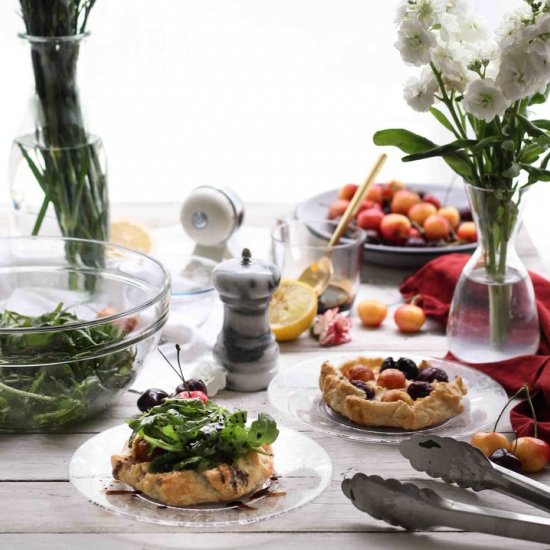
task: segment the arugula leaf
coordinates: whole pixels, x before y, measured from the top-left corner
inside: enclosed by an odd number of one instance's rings
[[[251,451],[265,454],[261,446],[275,442],[279,432],[273,419],[267,413],[262,413],[247,427],[247,412],[242,410],[231,412],[210,401],[203,404],[201,400],[170,398],[146,412],[127,421],[132,430],[130,443],[138,436],[148,443],[155,457],[150,464],[150,472],[163,472],[186,469],[201,471],[225,463],[233,463],[235,459]]]
[[[90,351],[99,345],[108,346],[122,341],[125,335],[114,323],[105,323],[91,327],[33,333],[5,334],[0,336],[0,397],[0,424],[3,428],[17,431],[59,427],[86,417],[92,409],[96,410],[107,405],[118,392],[130,382],[135,373],[134,363],[135,352],[131,347],[100,357],[90,357]],[[7,310],[0,313],[0,327],[6,329],[58,327],[80,321],[78,317],[67,311],[60,302],[53,311],[34,317]],[[35,364],[46,363],[43,367],[28,367],[29,363]]]

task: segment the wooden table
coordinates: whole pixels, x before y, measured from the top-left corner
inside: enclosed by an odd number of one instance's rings
[[[0,548],[83,548],[90,549],[119,548],[283,548],[287,549],[400,548],[500,549],[539,548],[543,546],[505,538],[444,529],[432,532],[409,533],[392,527],[356,510],[340,491],[340,484],[345,475],[357,471],[423,483],[456,500],[503,508],[507,510],[536,514],[536,509],[490,491],[476,494],[445,485],[413,470],[394,446],[360,443],[325,435],[284,419],[284,424],[305,433],[324,447],[334,463],[333,482],[319,498],[302,508],[270,520],[250,525],[215,529],[187,529],[157,526],[115,516],[86,501],[68,481],[68,463],[75,450],[94,434],[121,423],[136,412],[136,394],[126,393],[110,410],[64,434],[4,435],[0,437]],[[429,323],[419,335],[405,336],[396,332],[390,313],[401,300],[396,287],[407,272],[367,266],[359,297],[377,298],[393,305],[383,328],[374,331],[360,328],[358,322],[354,323],[352,343],[329,350],[321,350],[313,340],[305,336],[295,343],[282,346],[281,368],[312,357],[326,357],[334,353],[379,350],[397,353],[415,352],[441,357],[447,349],[443,330]],[[166,220],[176,220],[176,205],[139,206],[126,205],[115,209],[118,213],[140,219],[151,226],[161,225]],[[278,416],[268,403],[266,392],[247,394],[222,392],[217,400],[228,407],[242,406],[254,413],[265,409]],[[288,205],[249,205],[248,225],[265,227],[271,224],[274,216],[288,211]],[[517,246],[527,266],[541,272],[541,266],[525,234]],[[548,469],[537,479],[550,483],[550,473]]]

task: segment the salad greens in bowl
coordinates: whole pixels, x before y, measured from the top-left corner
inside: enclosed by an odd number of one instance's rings
[[[148,352],[157,345],[161,328],[167,320],[170,292],[169,274],[159,262],[143,254],[114,244],[57,237],[0,237],[0,431],[54,431],[89,417],[111,405],[118,395],[131,385]],[[71,255],[69,251],[76,246],[89,252],[87,257]]]

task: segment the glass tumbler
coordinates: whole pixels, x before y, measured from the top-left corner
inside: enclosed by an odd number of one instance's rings
[[[290,279],[299,279],[300,275],[308,266],[326,256],[330,259],[334,270],[328,286],[318,297],[318,312],[322,313],[329,309],[337,307],[340,312],[348,312],[351,308],[359,286],[362,261],[363,244],[366,237],[365,231],[356,227],[349,227],[336,245],[331,247],[327,244],[338,223],[327,220],[318,220],[306,221],[290,220],[279,223],[272,231],[271,240],[273,261],[280,270],[283,278]]]

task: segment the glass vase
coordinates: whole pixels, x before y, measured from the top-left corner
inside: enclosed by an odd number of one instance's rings
[[[109,220],[109,203],[107,185],[107,166],[102,142],[98,137],[89,133],[83,116],[77,81],[77,67],[82,44],[87,34],[64,37],[45,37],[20,35],[30,49],[33,85],[29,111],[26,116],[23,133],[14,139],[10,158],[11,232],[17,235],[55,235],[103,241],[108,240]],[[67,259],[96,266],[103,262],[91,252],[98,247],[87,247],[83,244],[67,242]]]
[[[497,362],[524,355],[535,353],[538,347],[540,336],[538,318],[532,282],[515,249],[515,239],[520,223],[522,193],[515,189],[485,189],[466,184],[466,189],[478,235],[478,247],[465,266],[454,291],[447,327],[448,349],[460,360],[471,363]]]

